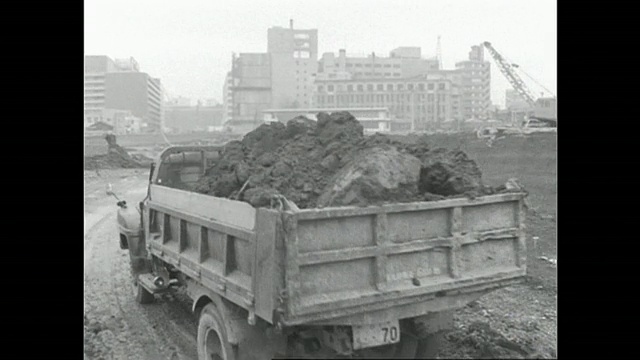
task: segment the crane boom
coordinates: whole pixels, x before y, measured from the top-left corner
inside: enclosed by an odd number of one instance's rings
[[[490,42],[484,42],[483,44],[488,50],[491,55],[495,61],[498,67],[502,73],[507,79],[512,86],[524,100],[532,106],[535,106],[536,100],[532,93],[523,81],[512,68],[511,64],[508,63],[493,47]]]

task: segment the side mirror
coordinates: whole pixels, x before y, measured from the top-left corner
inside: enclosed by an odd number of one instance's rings
[[[114,195],[112,188],[111,182],[110,184],[109,182],[106,186],[106,195]]]
[[[108,183],[106,186],[106,195],[115,197],[118,200],[120,200],[117,196],[113,191],[111,183]]]

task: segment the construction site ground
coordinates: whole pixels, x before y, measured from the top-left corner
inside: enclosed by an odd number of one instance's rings
[[[455,313],[454,329],[445,338],[438,356],[442,358],[556,358],[557,328],[556,167],[557,135],[550,133],[520,137],[513,135],[496,141],[490,145],[472,135],[435,135],[430,138],[434,145],[461,149],[477,162],[483,173],[483,180],[490,185],[499,185],[513,177],[517,177],[529,193],[529,208],[527,222],[528,274],[526,283],[493,292]],[[134,300],[128,266],[128,254],[119,248],[115,216],[117,200],[105,194],[106,184],[111,183],[114,193],[134,205],[145,197],[149,169],[85,170],[85,236],[84,240],[85,316],[85,359],[197,359],[195,337],[197,323],[190,311],[190,300],[183,294],[163,294],[155,304],[139,305]]]

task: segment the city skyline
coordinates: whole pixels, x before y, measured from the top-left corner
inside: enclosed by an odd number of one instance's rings
[[[222,87],[226,73],[230,69],[232,53],[265,52],[267,45],[267,29],[271,27],[288,27],[291,18],[296,29],[318,29],[318,58],[324,53],[345,49],[349,53],[367,54],[373,52],[385,56],[394,48],[402,46],[421,46],[423,58],[436,56],[437,36],[441,36],[444,69],[453,69],[455,62],[465,60],[471,46],[488,40],[506,57],[517,64],[536,80],[556,93],[556,1],[457,1],[453,2],[425,1],[403,1],[405,6],[399,7],[388,1],[359,1],[310,3],[279,0],[275,2],[251,1],[252,7],[243,5],[243,1],[230,2],[216,1],[188,1],[185,5],[167,1],[140,1],[119,7],[120,0],[87,0],[85,4],[85,55],[105,55],[115,58],[135,57],[142,69],[162,79],[164,87],[172,97],[213,98],[222,103]],[[504,93],[510,87],[492,60],[491,99],[494,104],[504,106]],[[539,95],[538,85],[526,77],[522,78]]]

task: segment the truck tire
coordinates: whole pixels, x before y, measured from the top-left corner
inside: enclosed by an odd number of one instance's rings
[[[223,319],[217,308],[213,303],[209,303],[201,311],[198,324],[197,339],[198,360],[235,360],[234,349],[228,341]]]
[[[138,303],[142,304],[146,304],[153,303],[155,299],[154,295],[138,284],[137,280],[137,276],[134,276],[133,282],[134,292],[135,298]]]

